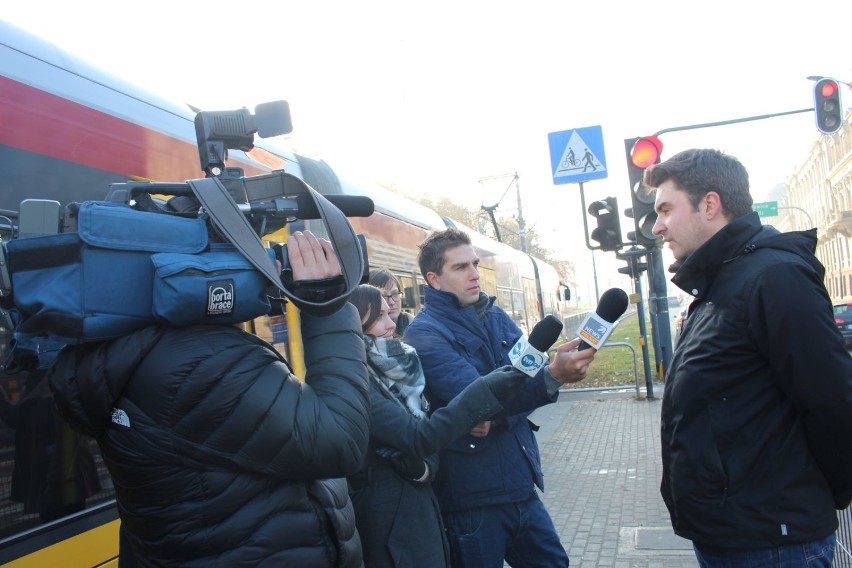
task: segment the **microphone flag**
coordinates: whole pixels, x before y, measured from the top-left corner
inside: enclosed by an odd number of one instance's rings
[[[590,312],[578,328],[577,335],[591,347],[599,351],[617,325],[614,323],[607,322],[594,312]]]
[[[531,377],[535,376],[540,369],[549,361],[548,356],[532,346],[526,336],[522,336],[515,344],[509,353],[510,362],[517,369]]]

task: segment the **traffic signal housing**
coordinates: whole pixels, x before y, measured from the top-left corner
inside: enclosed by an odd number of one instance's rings
[[[635,278],[639,277],[640,274],[648,269],[648,264],[645,262],[640,262],[639,259],[632,258],[627,261],[627,266],[617,269],[618,272],[629,276]]]
[[[632,277],[637,278],[644,272],[648,270],[648,262],[642,262],[641,257],[648,253],[646,250],[635,248],[635,247],[623,253],[616,253],[616,257],[617,259],[626,261],[627,266],[618,269],[618,272]]]
[[[642,182],[645,170],[649,167],[660,162],[662,147],[662,143],[655,135],[635,138],[625,139],[625,145],[628,175],[631,195],[632,207],[625,210],[625,215],[634,219],[635,231],[628,233],[629,240],[643,246],[653,246],[659,244],[659,239],[651,233],[657,217],[654,207],[655,193]]]
[[[620,222],[616,197],[608,197],[594,202],[588,208],[589,214],[596,218],[597,226],[591,231],[591,239],[598,242],[601,250],[608,251],[615,251],[619,249],[622,244]]]
[[[822,78],[815,83],[814,88],[814,106],[816,125],[818,130],[824,134],[834,134],[842,127],[843,121],[843,109],[841,103],[840,90],[838,82],[833,79],[827,78]]]

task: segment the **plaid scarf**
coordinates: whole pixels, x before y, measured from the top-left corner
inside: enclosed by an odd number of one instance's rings
[[[414,348],[395,338],[378,338],[364,335],[364,340],[366,347],[367,359],[371,378],[389,389],[415,417],[421,418],[425,416],[429,406],[422,393],[425,387],[425,379],[419,359]]]

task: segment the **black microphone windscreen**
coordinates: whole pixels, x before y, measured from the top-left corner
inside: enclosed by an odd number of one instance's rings
[[[346,217],[368,217],[374,213],[374,203],[372,199],[364,196],[342,195],[323,195],[327,200],[341,210]],[[316,219],[320,218],[319,212],[309,194],[301,194],[297,196],[298,209],[298,213],[297,217],[301,219]]]
[[[548,315],[534,326],[529,336],[528,342],[534,348],[543,353],[547,351],[557,340],[563,328],[563,324],[554,315]]]
[[[613,323],[624,314],[628,306],[628,297],[625,291],[619,288],[611,288],[603,293],[596,309],[596,314],[606,322]]]
[[[373,200],[369,197],[348,195],[326,195],[325,197],[334,205],[340,209],[347,217],[368,217],[372,215],[375,209]]]

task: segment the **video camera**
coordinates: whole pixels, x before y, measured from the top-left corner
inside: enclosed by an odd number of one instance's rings
[[[207,176],[218,178],[261,237],[278,231],[291,221],[321,218],[317,208],[304,194],[302,181],[296,177],[281,178],[276,174],[245,177],[242,168],[225,166],[229,150],[250,151],[254,146],[254,133],[263,138],[286,134],[293,131],[288,102],[282,100],[256,105],[254,116],[246,108],[230,111],[200,111],[195,116],[195,128],[201,168]],[[21,202],[17,226],[7,217],[9,230],[13,238],[27,237],[77,231],[76,214],[79,204],[71,203],[64,212],[59,201],[44,199],[27,199]],[[199,213],[197,203],[189,186],[185,183],[139,182],[112,183],[104,201],[149,208],[154,207],[146,197],[144,206],[139,200],[147,196],[172,196],[176,199],[160,203],[164,211],[188,215]],[[374,205],[369,197],[344,195],[324,195],[327,199],[349,217],[367,217],[373,213]],[[8,294],[8,274],[3,272],[0,294]]]
[[[22,201],[16,226],[7,214],[12,240],[0,242],[0,299],[7,327],[23,334],[57,337],[68,343],[106,339],[122,335],[154,320],[174,323],[167,308],[156,304],[186,302],[186,297],[162,299],[165,289],[183,294],[188,284],[159,283],[175,265],[184,266],[183,275],[206,271],[207,313],[186,318],[181,313],[180,325],[231,321],[220,316],[226,312],[233,318],[262,315],[264,301],[268,302],[264,281],[274,278],[283,294],[303,309],[307,305],[321,314],[340,305],[353,286],[368,279],[367,248],[362,235],[355,235],[345,216],[370,216],[374,202],[365,196],[321,195],[299,178],[282,170],[246,178],[241,168],[225,166],[229,150],[251,151],[256,133],[260,138],[290,133],[292,125],[286,100],[258,105],[253,116],[246,108],[234,111],[201,111],[194,118],[201,167],[208,179],[183,183],[131,182],[112,183],[103,202],[71,203],[63,210],[59,201],[32,198]],[[346,293],[342,298],[319,292],[307,300],[280,283],[287,269],[286,246],[264,250],[259,240],[298,219],[320,219],[323,226],[314,232],[333,241],[341,265]],[[249,312],[224,309],[246,297],[248,289],[259,298]],[[270,275],[271,259],[282,261],[284,273]],[[248,224],[251,240],[234,229]],[[146,278],[154,282],[154,291],[146,290]],[[255,242],[262,253],[251,255]],[[231,275],[241,271],[246,274],[236,278]]]

